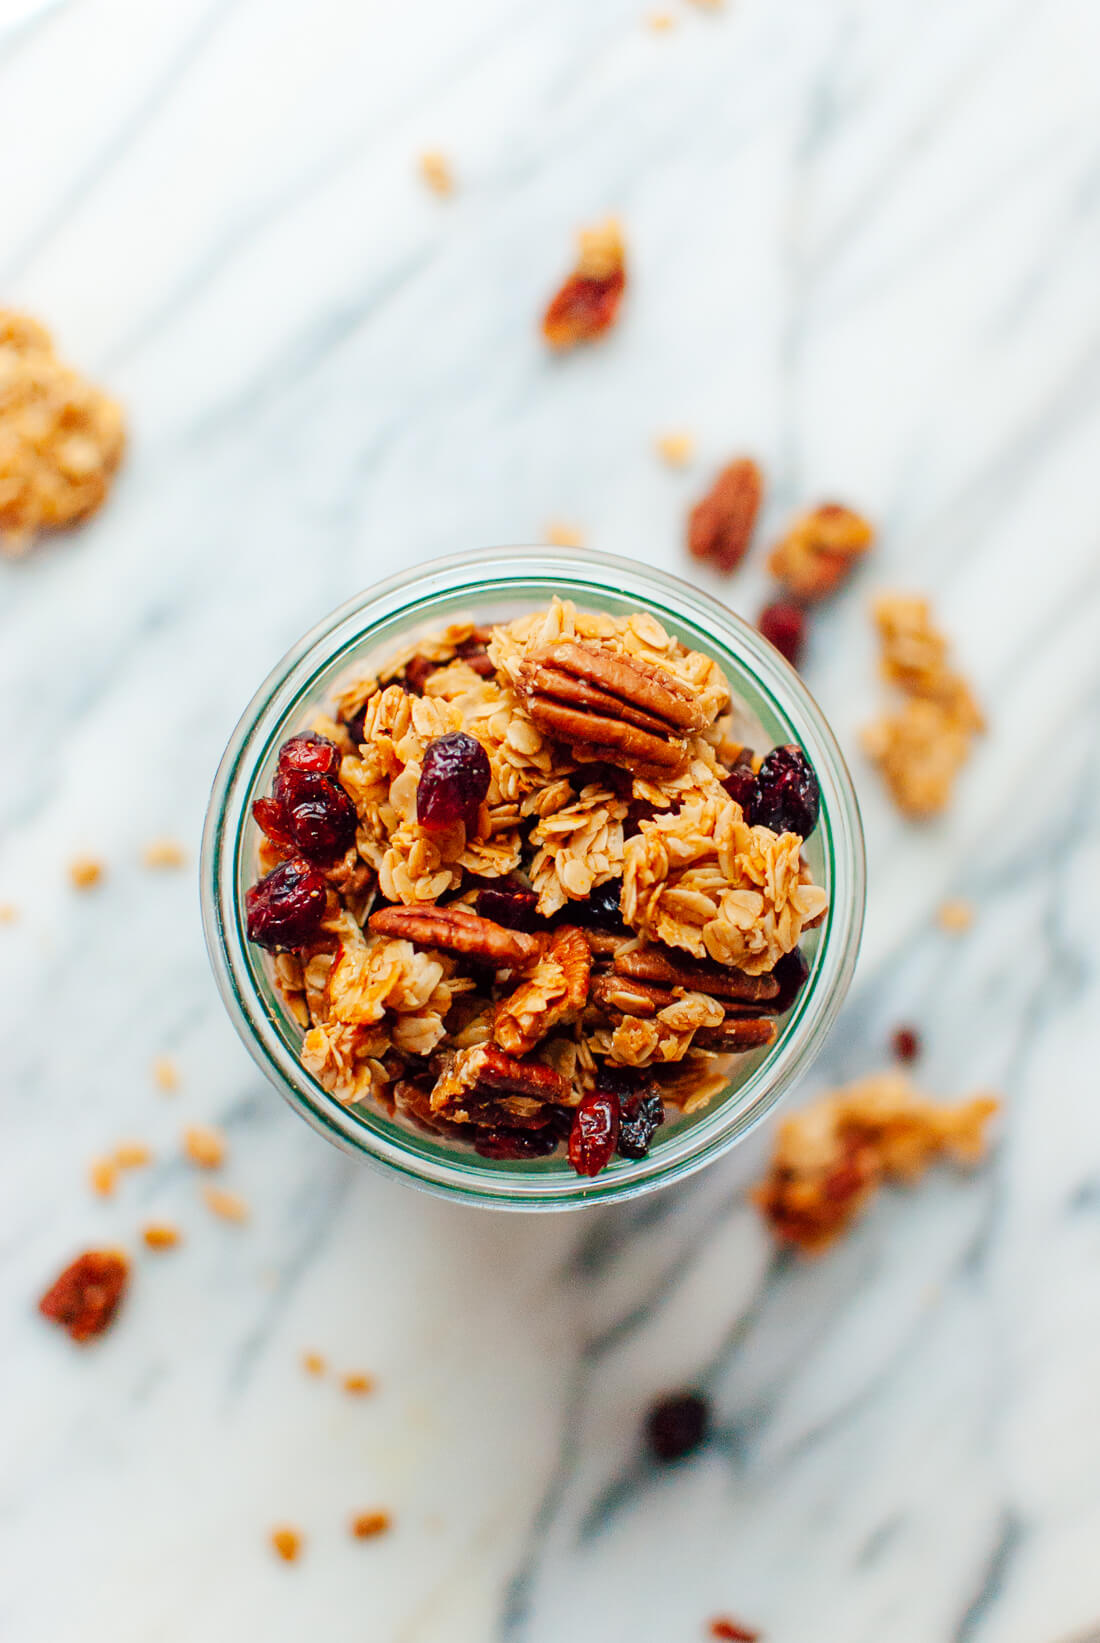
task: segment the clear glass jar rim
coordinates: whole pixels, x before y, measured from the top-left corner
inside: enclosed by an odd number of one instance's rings
[[[812,1061],[839,1010],[856,964],[864,912],[865,866],[862,828],[852,781],[830,727],[801,679],[755,629],[699,589],[639,562],[575,549],[528,547],[488,549],[422,564],[363,591],[323,618],[277,664],[246,708],[229,742],[213,784],[203,839],[201,886],[204,932],[215,978],[231,1020],[260,1069],[304,1118],[334,1143],[430,1191],[476,1204],[513,1209],[563,1209],[629,1197],[691,1174],[727,1150],[762,1121]],[[486,597],[522,592],[533,581],[583,605],[585,593],[637,600],[676,632],[693,626],[731,675],[765,696],[804,746],[819,776],[831,901],[812,975],[774,1047],[739,1088],[641,1159],[590,1181],[487,1168],[463,1153],[428,1158],[382,1133],[326,1092],[302,1067],[267,1009],[255,976],[257,956],[244,937],[237,887],[250,790],[259,770],[318,675],[344,658],[349,666],[383,621],[429,624],[436,600]]]

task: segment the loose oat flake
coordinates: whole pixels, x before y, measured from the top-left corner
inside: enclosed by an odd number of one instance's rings
[[[100,883],[104,873],[103,863],[91,856],[78,856],[71,861],[69,868],[69,875],[74,888],[81,890],[91,889]]]
[[[351,1521],[351,1532],[356,1539],[374,1538],[389,1531],[392,1526],[392,1518],[390,1513],[384,1510],[370,1510],[359,1513]]]
[[[985,1128],[1000,1104],[994,1097],[982,1094],[956,1104],[940,1103],[917,1092],[903,1073],[889,1070],[833,1091],[780,1123],[768,1177],[754,1190],[753,1198],[778,1239],[815,1254],[825,1249],[849,1227],[884,1181],[916,1181],[934,1158],[945,1157],[965,1167],[978,1163],[985,1152]]]
[[[559,520],[548,522],[544,529],[545,540],[549,545],[568,548],[578,548],[584,546],[584,533],[575,525]]]
[[[193,1125],[186,1128],[183,1135],[183,1149],[188,1159],[202,1169],[217,1169],[223,1164],[228,1149],[223,1133],[214,1127],[202,1125]]]
[[[16,555],[25,552],[41,532],[68,527],[92,515],[104,503],[125,445],[124,419],[119,405],[57,358],[49,333],[31,317],[0,307],[0,552]]]
[[[177,1227],[168,1222],[152,1222],[146,1224],[142,1232],[143,1241],[149,1249],[162,1250],[176,1247],[181,1242],[181,1235]]]
[[[151,1064],[151,1074],[153,1081],[157,1088],[166,1093],[173,1093],[179,1086],[180,1080],[178,1066],[172,1058],[167,1056],[157,1056]]]
[[[261,879],[247,894],[249,937],[270,952],[274,980],[303,1033],[301,1062],[326,1090],[350,1106],[363,1102],[491,1160],[536,1160],[564,1150],[582,1175],[646,1155],[666,1113],[696,1112],[726,1088],[743,1055],[768,1049],[809,972],[799,944],[828,912],[803,856],[804,838],[817,826],[818,781],[800,748],[775,748],[762,759],[735,737],[729,684],[712,658],[686,649],[646,612],[616,618],[557,601],[492,629],[467,621],[411,642],[369,677],[347,679],[329,715],[283,745],[272,796],[256,801]],[[354,809],[353,843],[313,823],[346,802]],[[311,767],[302,825],[292,773]]]
[[[239,1194],[207,1184],[202,1188],[203,1201],[211,1212],[221,1219],[237,1223],[244,1223],[249,1219],[250,1211],[247,1203]]]
[[[142,864],[150,870],[172,870],[179,869],[186,865],[188,857],[185,847],[177,840],[167,837],[151,840],[142,853]]]
[[[423,152],[419,159],[419,165],[421,177],[430,190],[441,197],[447,197],[453,193],[455,186],[454,176],[447,158],[439,151],[432,150]]]

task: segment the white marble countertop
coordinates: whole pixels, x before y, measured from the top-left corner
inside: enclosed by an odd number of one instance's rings
[[[172,0],[22,0],[0,43],[0,297],[45,317],[64,351],[128,402],[134,445],[113,501],[89,530],[0,570],[0,893],[23,917],[0,931],[2,1026],[0,1634],[5,1643],[572,1643],[697,1643],[709,1616],[727,1611],[784,1643],[1057,1643],[1100,1622],[1100,1093],[1097,440],[1100,436],[1100,8],[1091,0],[731,0],[720,12],[666,0],[676,28],[652,32],[645,0]],[[194,871],[153,876],[137,862],[144,841],[168,832],[196,845],[212,770],[244,702],[280,652],[325,610],[387,570],[466,547],[537,539],[552,517],[576,522],[594,546],[683,571],[683,510],[720,461],[753,450],[771,477],[764,539],[797,503],[840,494],[882,523],[875,561],[819,620],[805,672],[851,754],[868,826],[872,891],[865,954],[839,1029],[800,1097],[883,1064],[892,1026],[912,1020],[926,1037],[921,1079],[944,1096],[997,1086],[1007,1110],[990,1166],[884,1196],[845,1244],[813,1266],[776,1259],[744,1196],[766,1136],[679,1190],[619,1210],[545,1219],[451,1208],[363,1170],[311,1134],[261,1081],[222,1013],[201,945]],[[921,830],[896,818],[856,752],[856,730],[877,704],[866,596],[884,584],[930,591],[993,722],[947,818]],[[635,277],[620,330],[605,346],[562,362],[545,357],[532,322],[569,259],[572,230],[611,211],[626,223]],[[183,1226],[183,1248],[138,1259],[134,1290],[112,1335],[82,1353],[33,1313],[45,1280],[88,1242],[129,1242],[153,1215]],[[698,1456],[659,1476],[640,1459],[639,1420],[653,1393],[688,1381],[709,1389],[719,1430]],[[252,1203],[246,1229],[212,1219],[176,1146],[184,1122],[224,1124],[232,1150],[224,1180]],[[126,1136],[148,1140],[157,1158],[103,1203],[85,1185],[88,1158]],[[379,1378],[363,1400],[301,1373],[305,1347]],[[682,475],[656,463],[653,435],[680,427],[698,434],[699,461]],[[419,183],[414,156],[437,146],[453,160],[460,188],[441,202]],[[974,898],[974,928],[952,939],[932,919],[944,895]],[[298,1565],[278,1565],[264,1538],[283,1519],[309,1537]],[[389,1507],[395,1530],[372,1544],[347,1535],[349,1512]],[[752,616],[763,590],[760,552],[722,594]],[[102,888],[76,896],[65,863],[80,850],[107,861]],[[179,1061],[179,1093],[158,1094],[148,1071],[158,1053]]]

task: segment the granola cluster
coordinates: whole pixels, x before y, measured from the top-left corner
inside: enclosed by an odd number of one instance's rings
[[[769,1046],[807,971],[798,943],[826,913],[826,895],[812,881],[801,848],[817,819],[817,780],[799,748],[777,749],[761,760],[734,738],[729,684],[713,659],[685,648],[645,612],[616,618],[560,602],[491,629],[464,622],[410,644],[369,677],[352,679],[311,731],[284,743],[271,796],[256,802],[263,876],[248,894],[249,937],[272,951],[276,981],[303,1027],[301,1061],[326,1089],[348,1104],[366,1100],[492,1157],[543,1157],[565,1142],[580,1173],[595,1174],[615,1153],[642,1157],[667,1106],[690,1113],[727,1086],[734,1056]]]
[[[984,1154],[986,1125],[999,1106],[995,1098],[982,1094],[956,1104],[940,1103],[918,1093],[903,1073],[886,1071],[835,1090],[780,1124],[768,1178],[754,1191],[755,1202],[779,1239],[815,1254],[826,1248],[849,1227],[884,1181],[916,1181],[934,1158],[946,1157],[962,1165],[976,1164]]]
[[[928,601],[922,597],[895,593],[878,596],[872,610],[880,641],[882,674],[906,697],[901,707],[868,725],[863,734],[863,748],[878,767],[899,810],[912,817],[925,818],[941,812],[949,802],[957,775],[969,756],[974,735],[984,729],[984,719],[965,679],[950,666],[947,641],[932,623]]]
[[[64,528],[93,514],[106,499],[113,474],[121,459],[126,438],[121,407],[57,358],[49,333],[32,318],[10,310],[0,309],[0,551],[14,555],[27,551],[40,531]]]

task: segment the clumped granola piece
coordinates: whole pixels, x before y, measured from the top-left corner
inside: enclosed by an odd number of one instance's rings
[[[449,162],[442,152],[434,150],[422,152],[419,158],[419,168],[422,179],[428,188],[437,195],[444,198],[448,197],[454,192],[455,184],[454,176]]]
[[[686,467],[692,461],[695,451],[695,439],[691,434],[684,432],[675,432],[659,436],[655,441],[655,447],[660,458],[671,467]]]
[[[748,551],[763,495],[763,475],[757,463],[750,458],[739,458],[730,463],[719,475],[711,489],[692,509],[688,524],[688,548],[694,558],[712,563],[722,572],[729,573],[737,568]]]
[[[603,336],[615,324],[626,285],[625,249],[620,225],[614,218],[601,225],[581,231],[578,237],[579,253],[576,268],[550,301],[542,320],[542,335],[551,348],[562,351]]]
[[[297,1561],[303,1549],[303,1537],[297,1529],[285,1525],[277,1527],[271,1531],[270,1538],[271,1544],[278,1557],[283,1561],[289,1563]]]
[[[96,858],[84,854],[72,859],[69,868],[69,874],[73,887],[82,891],[96,887],[102,880],[104,873],[103,863]]]
[[[23,554],[42,531],[64,528],[92,516],[105,501],[126,440],[120,406],[57,358],[49,333],[35,321],[11,310],[0,308],[0,553]]]
[[[768,560],[768,569],[790,596],[805,603],[815,603],[836,592],[847,579],[857,562],[869,551],[874,539],[873,528],[861,515],[837,503],[825,503],[799,517],[772,551]]]
[[[177,1247],[181,1240],[181,1234],[175,1225],[165,1222],[150,1222],[145,1225],[142,1232],[143,1241],[149,1249],[162,1250]]]
[[[901,1072],[883,1072],[834,1091],[780,1123],[768,1177],[754,1190],[754,1200],[777,1237],[810,1253],[820,1252],[837,1239],[853,1222],[883,1182],[917,1180],[935,1157],[947,1157],[963,1166],[978,1163],[985,1151],[985,1126],[999,1107],[995,1097],[980,1095],[956,1104],[939,1103],[918,1093]]]
[[[102,1334],[112,1323],[125,1292],[129,1275],[129,1263],[125,1255],[115,1250],[89,1250],[76,1258],[59,1276],[38,1303],[39,1311],[43,1316],[65,1328],[74,1341],[83,1342]]]
[[[351,1522],[351,1534],[358,1539],[366,1539],[375,1538],[389,1531],[392,1526],[392,1516],[387,1510],[374,1509],[356,1513]]]
[[[949,803],[957,776],[970,755],[974,735],[985,728],[982,713],[965,679],[949,666],[947,641],[932,624],[928,602],[914,595],[886,594],[874,601],[873,612],[880,639],[883,676],[898,687],[906,697],[898,710],[884,714],[865,728],[862,738],[864,750],[880,771],[899,810],[919,820],[940,813]]]
[[[274,790],[254,807],[266,837],[257,855],[266,876],[248,895],[277,988],[302,1032],[301,1065],[341,1103],[375,1103],[389,1115],[496,1162],[544,1160],[570,1140],[586,1171],[645,1155],[668,1108],[695,1113],[726,1088],[739,1056],[768,1047],[809,970],[797,942],[826,912],[800,852],[817,819],[817,781],[801,749],[788,746],[756,759],[735,734],[737,705],[715,660],[682,644],[645,610],[616,617],[557,600],[488,629],[466,620],[415,638],[368,676],[344,681],[332,715],[282,745]],[[342,792],[355,814],[354,841],[336,862],[305,862],[287,810],[321,783]],[[615,1096],[621,1121],[592,1136],[593,1095]],[[264,889],[278,872],[289,875],[285,905]],[[442,748],[444,787],[431,790]]]
[[[341,1384],[345,1392],[353,1396],[362,1396],[374,1391],[375,1382],[373,1377],[363,1372],[355,1371],[344,1374]]]
[[[543,530],[543,535],[548,545],[566,548],[582,548],[585,544],[585,536],[583,530],[573,523],[558,519],[548,521]]]

